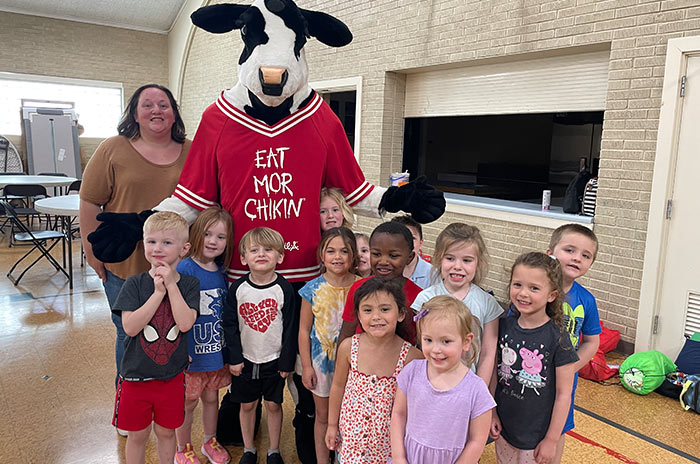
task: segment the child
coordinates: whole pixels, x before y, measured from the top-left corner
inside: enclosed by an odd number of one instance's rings
[[[423,259],[420,254],[423,242],[422,228],[421,224],[416,221],[409,215],[395,216],[391,221],[405,225],[409,230],[413,239],[413,244],[414,258],[405,268],[403,275],[408,278],[422,289],[425,289],[433,284],[435,279],[431,275],[431,267],[430,263]]]
[[[574,428],[574,418],[573,411],[575,392],[577,387],[578,371],[590,361],[598,350],[601,327],[595,297],[575,280],[587,273],[595,259],[598,248],[598,241],[594,232],[583,225],[577,224],[566,224],[556,229],[551,237],[547,254],[556,257],[562,267],[563,283],[563,289],[567,296],[563,304],[564,326],[570,335],[572,344],[577,351],[580,360],[574,366],[575,372],[570,409],[562,435]]]
[[[358,253],[358,265],[356,270],[356,274],[363,278],[371,275],[371,268],[369,246],[369,237],[363,233],[355,233],[356,242],[356,246]]]
[[[299,349],[302,366],[302,378],[304,386],[312,392],[316,410],[314,428],[316,454],[318,462],[327,464],[329,460],[329,452],[325,442],[328,414],[328,401],[335,365],[336,343],[342,321],[342,314],[347,294],[351,286],[359,277],[350,272],[356,267],[357,257],[354,234],[346,227],[337,227],[328,230],[323,234],[318,250],[318,257],[322,267],[323,274],[307,283],[299,292],[302,298],[299,334]]]
[[[170,212],[157,212],[146,220],[143,227],[145,256],[151,267],[149,271],[129,277],[125,282],[115,302],[113,311],[120,311],[126,336],[124,356],[121,364],[115,402],[113,425],[128,432],[125,453],[127,463],[145,463],[146,442],[149,438],[152,421],[158,442],[158,454],[161,463],[173,463],[176,447],[175,429],[181,426],[184,420],[185,388],[183,371],[187,368],[188,360],[186,332],[192,327],[198,315],[199,301],[199,281],[195,277],[178,274],[176,264],[189,250],[187,222],[178,214]]]
[[[355,282],[348,293],[343,314],[343,321],[338,341],[338,346],[345,339],[356,333],[360,333],[362,330],[355,315],[354,306],[354,295],[358,288],[366,281],[375,277],[386,279],[396,279],[403,285],[405,298],[408,304],[412,303],[421,290],[416,284],[403,277],[403,271],[405,267],[413,258],[413,244],[412,237],[408,229],[404,226],[395,222],[385,222],[376,227],[370,237],[370,257],[373,276]],[[416,345],[415,324],[411,318],[403,319],[399,326],[399,334],[412,345]]]
[[[557,261],[543,253],[531,252],[518,257],[512,267],[509,290],[510,299],[515,308],[516,313],[499,321],[499,335],[498,378],[492,379],[492,387],[495,391],[496,408],[497,414],[492,416],[491,437],[496,439],[496,453],[499,464],[526,462],[559,463],[563,449],[562,431],[570,404],[575,362],[579,360],[562,325],[562,302],[563,298],[561,269]]]
[[[419,463],[450,463],[463,462],[476,463],[481,455],[487,440],[491,421],[491,410],[496,405],[484,381],[470,370],[461,360],[473,344],[472,317],[468,308],[461,302],[449,296],[435,296],[425,303],[415,317],[422,351],[426,359],[413,362],[406,366],[397,378],[399,388],[394,402],[391,426],[392,456],[394,464]],[[468,362],[473,363],[476,357],[472,355]],[[478,347],[474,347],[472,353],[478,352]]]
[[[199,460],[192,449],[191,440],[191,432],[194,410],[201,397],[202,403],[202,417],[204,436],[201,452],[214,464],[228,463],[230,459],[228,452],[216,440],[216,436],[219,399],[218,390],[229,385],[232,381],[228,366],[224,366],[222,352],[221,313],[227,290],[224,263],[229,264],[232,250],[228,245],[228,239],[232,236],[233,224],[229,213],[217,206],[203,211],[192,225],[190,239],[192,245],[186,258],[178,264],[177,270],[180,274],[194,276],[200,281],[200,314],[188,336],[188,351],[191,362],[185,374],[186,394],[184,423],[176,432],[178,444],[175,460],[176,464],[198,464]]]
[[[329,403],[328,426],[325,441],[328,449],[335,450],[340,440],[339,463],[385,464],[391,455],[390,428],[392,406],[396,392],[396,377],[407,362],[421,357],[421,353],[396,334],[397,325],[405,316],[405,298],[401,284],[397,279],[368,279],[356,292],[354,311],[364,332],[340,343]]]
[[[265,227],[258,227],[247,232],[241,239],[239,246],[241,263],[249,267],[249,273],[232,284],[227,295],[223,316],[224,339],[226,343],[224,361],[230,363],[230,371],[233,376],[231,386],[231,401],[241,402],[240,419],[244,445],[244,453],[239,464],[257,464],[257,451],[254,444],[254,428],[257,403],[262,396],[265,400],[270,446],[267,456],[267,464],[283,463],[279,450],[280,433],[282,424],[282,404],[284,383],[288,373],[293,371],[296,357],[296,340],[297,316],[294,310],[294,296],[291,284],[275,271],[277,265],[282,263],[284,256],[284,240],[278,232]]]
[[[462,223],[454,223],[447,226],[439,235],[436,242],[436,247],[432,262],[435,274],[442,278],[436,284],[421,292],[411,306],[414,311],[419,311],[425,302],[437,295],[450,295],[464,303],[471,311],[475,324],[472,329],[476,346],[480,346],[480,355],[476,356],[475,373],[489,385],[495,362],[498,327],[498,319],[504,311],[494,297],[481,289],[478,285],[487,273],[487,263],[488,255],[484,241],[478,228]]]
[[[334,227],[342,227],[352,228],[354,218],[352,210],[346,201],[341,191],[336,188],[321,188],[320,199],[320,222],[321,232],[324,232]]]

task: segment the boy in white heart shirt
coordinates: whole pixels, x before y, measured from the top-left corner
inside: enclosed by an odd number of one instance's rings
[[[254,429],[257,403],[262,396],[268,415],[267,423],[270,440],[267,463],[282,463],[279,447],[282,416],[283,387],[288,373],[293,371],[296,358],[297,318],[294,309],[294,293],[291,284],[276,272],[276,266],[284,260],[284,240],[278,232],[266,227],[260,227],[248,231],[239,242],[240,259],[243,265],[247,265],[250,272],[233,283],[229,289],[222,317],[225,344],[224,351],[224,361],[230,364],[230,369],[233,376],[231,386],[231,401],[241,402],[240,421],[244,444],[244,454],[240,463],[257,463],[257,453],[254,443]]]

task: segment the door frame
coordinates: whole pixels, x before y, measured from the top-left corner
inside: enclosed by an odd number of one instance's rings
[[[654,348],[654,318],[660,313],[659,300],[661,295],[669,229],[669,222],[666,218],[666,203],[671,196],[674,185],[681,116],[683,101],[680,96],[681,77],[685,74],[688,56],[700,54],[700,35],[695,37],[675,38],[668,41],[659,123],[650,202],[641,288],[635,344],[635,351],[646,351]]]
[[[314,81],[309,83],[310,87],[320,94],[340,92],[353,91],[356,93],[356,109],[355,120],[354,143],[353,149],[356,160],[360,162],[361,123],[362,119],[362,76],[354,76],[352,77]]]

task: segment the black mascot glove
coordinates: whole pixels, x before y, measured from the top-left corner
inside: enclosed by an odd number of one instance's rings
[[[427,183],[427,179],[424,175],[400,187],[392,186],[383,195],[379,205],[379,210],[383,209],[391,213],[395,213],[401,210],[411,214],[411,215],[418,223],[427,223],[435,221],[444,213],[446,205],[443,193]]]
[[[96,218],[101,222],[95,231],[88,235],[88,240],[92,245],[93,253],[98,260],[108,263],[114,263],[124,261],[133,253],[138,243],[143,237],[143,225],[147,218],[156,212],[151,210],[146,210],[139,213],[121,213],[105,212],[98,214]]]

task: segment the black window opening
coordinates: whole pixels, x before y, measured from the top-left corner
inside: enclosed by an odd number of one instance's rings
[[[356,91],[345,91],[343,92],[335,92],[324,94],[323,97],[328,103],[330,107],[340,120],[343,126],[350,145],[354,152],[355,125],[356,109]]]
[[[581,169],[598,170],[604,111],[582,112],[415,118],[405,119],[403,169],[409,171],[412,179],[425,174],[431,184],[446,192],[533,203],[541,203],[543,190],[552,190],[552,206],[562,206],[565,188]]]

